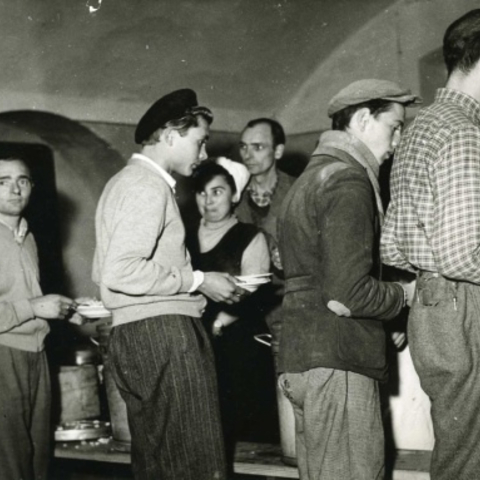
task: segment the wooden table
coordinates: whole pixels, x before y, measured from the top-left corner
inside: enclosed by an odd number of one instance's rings
[[[239,443],[236,448],[234,466],[235,474],[264,476],[268,480],[287,478],[299,479],[299,475],[296,467],[285,465],[281,458],[281,447],[276,445],[256,443]],[[55,449],[55,458],[125,464],[130,465],[130,455],[128,451],[121,451],[121,447],[110,439],[100,442],[58,442]],[[392,480],[429,480],[430,477],[428,473],[431,455],[430,451],[419,451],[399,450],[396,455]]]

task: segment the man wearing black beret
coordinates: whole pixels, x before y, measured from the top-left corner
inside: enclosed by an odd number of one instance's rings
[[[136,479],[155,480],[209,480],[226,478],[213,355],[201,321],[206,302],[205,295],[216,301],[235,303],[245,291],[235,285],[233,277],[223,273],[193,271],[184,241],[185,232],[175,198],[175,182],[172,172],[189,177],[197,164],[207,158],[205,146],[213,116],[207,108],[198,106],[195,92],[189,89],[181,89],[164,96],[151,106],[138,123],[134,140],[141,145],[141,153],[133,155],[126,167],[108,182],[100,199],[96,216],[96,247],[93,276],[100,289],[101,297],[106,307],[112,311],[113,325],[109,347],[107,368],[111,370],[126,404],[132,439],[132,467]]]

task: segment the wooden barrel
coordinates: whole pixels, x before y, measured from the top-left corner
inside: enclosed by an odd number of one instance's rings
[[[61,366],[58,373],[58,377],[60,408],[60,422],[62,423],[77,420],[81,420],[93,418],[97,418],[100,414],[99,383],[97,369],[96,365],[81,365],[79,366]]]
[[[131,435],[128,423],[126,404],[121,396],[107,363],[108,353],[107,349],[109,336],[112,328],[110,323],[97,326],[98,340],[101,354],[103,359],[104,367],[103,373],[110,419],[112,430],[113,440],[125,446],[126,451],[131,441]]]

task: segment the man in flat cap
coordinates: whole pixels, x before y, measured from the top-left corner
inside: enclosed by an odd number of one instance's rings
[[[479,255],[480,235],[480,8],[469,12],[451,24],[444,35],[443,50],[448,76],[446,87],[438,90],[433,104],[421,110],[404,135],[392,168],[392,197],[387,213],[381,245],[383,262],[417,274],[417,293],[408,318],[409,343],[413,361],[423,388],[430,398],[435,441],[431,466],[431,478],[436,480],[480,478],[480,416],[477,411],[480,400],[480,259]]]
[[[285,285],[279,355],[280,383],[295,411],[297,457],[302,480],[363,480],[384,479],[384,441],[378,383],[386,377],[386,336],[383,323],[397,316],[411,294],[411,290],[399,284],[381,281],[378,244],[383,215],[378,179],[380,164],[395,152],[403,125],[406,106],[415,102],[418,98],[393,82],[371,79],[355,82],[339,92],[329,103],[328,114],[332,119],[332,130],[323,133],[309,163],[284,200],[279,219],[279,247],[285,275]]]
[[[133,155],[126,166],[108,182],[100,199],[96,216],[96,246],[93,277],[100,287],[101,297],[106,307],[112,311],[113,327],[110,339],[107,364],[126,403],[132,439],[132,466],[135,478],[149,480],[209,480],[225,478],[225,463],[219,413],[214,361],[209,341],[200,319],[206,304],[205,295],[216,301],[231,303],[238,301],[244,291],[235,286],[232,276],[222,273],[193,271],[184,241],[185,232],[175,198],[175,181],[170,173],[190,176],[195,165],[207,158],[206,147],[212,115],[207,108],[198,106],[195,93],[187,88],[170,93],[156,102],[139,121],[134,138],[141,146],[141,153]]]

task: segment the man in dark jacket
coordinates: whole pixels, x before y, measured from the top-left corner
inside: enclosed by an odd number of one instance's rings
[[[418,98],[393,82],[379,80],[360,80],[343,89],[330,101],[328,113],[333,123],[333,130],[323,133],[310,163],[286,196],[279,218],[279,247],[285,275],[285,295],[283,303],[279,358],[280,382],[295,411],[297,455],[301,479],[369,480],[384,478],[384,439],[380,408],[378,382],[385,379],[387,369],[385,350],[386,340],[383,322],[397,316],[410,296],[411,289],[398,284],[380,281],[378,243],[383,216],[378,180],[379,167],[383,161],[392,155],[399,141],[405,115],[405,106],[414,103]]]

